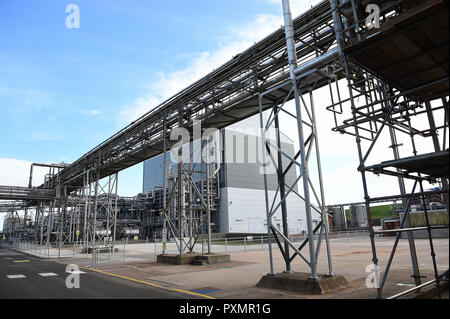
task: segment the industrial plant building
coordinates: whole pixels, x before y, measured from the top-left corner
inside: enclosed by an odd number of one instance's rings
[[[216,208],[212,213],[211,219],[213,232],[243,234],[256,234],[267,233],[266,201],[264,184],[263,163],[261,157],[261,140],[258,136],[259,126],[259,116],[254,116],[220,131],[216,136],[215,157],[218,161],[215,188],[214,193],[218,195],[214,199]],[[164,156],[160,155],[144,162],[143,183],[143,193],[148,198],[161,199],[163,190],[164,168]],[[295,194],[288,196],[286,203],[290,211],[288,222],[289,232],[293,234],[300,234],[306,231],[306,223],[304,202]],[[269,198],[273,198],[278,186],[276,170],[272,168],[266,179],[269,192]],[[285,135],[281,133],[282,150],[288,155],[294,157],[294,143]],[[169,180],[176,172],[177,165],[167,155],[166,174],[168,179],[165,183],[170,184]],[[296,167],[291,167],[286,175],[286,182],[292,184],[297,178]],[[273,218],[278,228],[282,230],[281,208],[275,214]],[[320,221],[320,217],[317,213],[312,220],[314,228]],[[285,167],[289,166],[286,160]],[[192,157],[197,158],[197,153]]]

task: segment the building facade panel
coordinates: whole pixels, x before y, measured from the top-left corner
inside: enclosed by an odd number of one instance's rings
[[[228,187],[221,190],[222,199],[221,204],[221,216],[222,224],[220,228],[220,232],[225,233],[267,233],[267,226],[265,194],[264,190],[253,189],[229,188]],[[307,231],[306,223],[304,202],[294,194],[290,194],[287,199],[288,215],[288,227],[290,234],[300,234]],[[283,226],[281,215],[281,208],[273,215],[273,225],[281,230]],[[316,213],[313,216],[313,225],[317,225],[320,221],[320,215]],[[270,190],[269,197],[273,197],[276,193]],[[223,223],[223,219],[227,219],[228,223]]]
[[[164,178],[164,155],[160,155],[144,162],[143,189],[143,193],[145,194],[153,190],[154,187],[162,187]],[[169,172],[170,156],[167,156],[167,173]]]

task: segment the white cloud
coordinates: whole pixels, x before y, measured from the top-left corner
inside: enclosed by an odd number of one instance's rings
[[[353,164],[347,165],[326,174],[325,188],[326,192],[326,199],[329,204],[334,204],[354,202],[364,202],[364,197],[361,174],[357,170],[357,163]],[[387,176],[377,176],[371,173],[366,174],[368,186],[368,190],[371,197],[377,197],[389,195],[396,195],[400,193],[397,180],[394,178]]]
[[[278,15],[263,14],[258,16],[250,22],[242,26],[232,28],[230,32],[214,51],[206,51],[197,53],[184,68],[177,71],[168,73],[162,72],[158,75],[157,80],[149,84],[149,92],[143,96],[138,98],[132,103],[123,107],[119,114],[118,121],[120,125],[126,125],[148,112],[160,103],[193,83],[228,61],[233,57],[251,46],[256,42],[262,39],[278,28],[279,28],[282,22],[282,17]]]
[[[309,9],[313,6],[322,1],[320,0],[291,0],[290,3],[291,10],[294,17],[297,16],[302,13]],[[279,7],[281,11],[282,9],[282,1],[280,0],[265,0],[269,3],[280,6]]]
[[[161,103],[161,99],[155,96],[150,94],[150,95],[143,97],[138,98],[132,105],[123,107],[120,111],[118,119],[119,125],[123,126],[129,124],[148,112],[157,105]]]
[[[91,110],[87,111],[83,111],[82,113],[86,115],[91,115],[93,116],[102,114],[101,113],[101,111],[97,110]]]
[[[31,162],[22,160],[5,158],[0,158],[0,185],[7,186],[15,186],[28,187]],[[48,169],[38,167],[33,168],[33,186],[39,186],[43,184],[44,178],[47,173],[48,173]]]
[[[56,133],[48,132],[32,132],[24,139],[28,142],[43,142],[56,141],[60,141],[64,139],[62,135]]]

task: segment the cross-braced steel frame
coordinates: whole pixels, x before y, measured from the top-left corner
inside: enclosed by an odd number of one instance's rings
[[[317,268],[317,263],[323,238],[325,238],[328,261],[328,275],[333,276],[331,254],[328,233],[328,214],[326,209],[320,158],[319,143],[315,116],[314,101],[312,92],[315,88],[315,82],[304,88],[304,73],[298,76],[294,73],[298,66],[298,60],[296,51],[292,18],[289,1],[284,0],[283,5],[285,28],[290,74],[290,81],[285,94],[274,100],[270,114],[266,120],[264,115],[263,100],[271,100],[271,95],[278,87],[273,88],[260,93],[259,98],[260,110],[261,138],[263,153],[267,225],[269,245],[270,274],[274,274],[272,246],[272,238],[276,242],[285,262],[287,272],[291,272],[291,263],[298,255],[310,268],[312,280],[318,279]],[[299,248],[289,239],[287,200],[288,196],[297,196],[304,200],[308,237]],[[299,151],[293,158],[283,151],[281,144],[280,129],[283,114],[296,119]],[[274,195],[270,196],[267,181],[268,165],[268,159],[275,168],[278,180],[278,186]],[[280,208],[282,213],[282,231],[272,224],[272,218]],[[298,178],[291,184],[287,182],[285,176],[291,168],[299,171]],[[288,112],[286,102],[292,98],[295,103],[295,113]],[[317,168],[318,182],[314,183],[310,173],[311,166]],[[321,222],[313,229],[313,212],[321,216]],[[312,41],[311,46],[316,48],[315,53],[321,55],[317,41]],[[302,250],[307,244],[309,248],[309,259],[303,255]],[[316,159],[315,163],[310,163],[310,157],[314,152]],[[270,138],[271,129],[275,129],[275,138]],[[317,78],[327,79],[327,75],[319,74]],[[311,35],[314,40],[315,29]],[[317,243],[315,237],[318,233]],[[293,254],[289,253],[292,248]]]
[[[163,225],[163,253],[165,255],[167,235],[171,236],[175,241],[180,255],[193,252],[201,234],[207,234],[207,253],[211,255],[211,215],[213,211],[217,211],[218,185],[216,176],[219,170],[215,161],[207,154],[215,153],[216,145],[214,135],[210,135],[197,140],[192,139],[188,144],[178,147],[178,160],[170,167],[168,179],[166,172],[168,146],[167,137],[165,135],[164,160],[164,179],[163,192],[164,196]],[[188,153],[189,157],[183,156],[183,152]],[[179,125],[182,125],[181,115]],[[166,187],[168,196],[166,199]]]
[[[94,252],[99,247],[108,247],[113,253],[116,240],[117,214],[117,205],[118,175],[117,173],[104,179],[100,179],[98,171],[86,172],[84,179],[84,186],[81,192],[81,200],[74,200],[75,209],[79,208],[78,212],[81,213],[84,208],[84,214],[73,220],[79,221],[84,217],[83,240],[86,248],[91,247]],[[72,237],[74,228],[71,221],[71,231]],[[80,229],[76,229],[75,234],[77,237],[77,231]],[[97,260],[93,257],[93,263]],[[84,199],[84,207],[83,206],[82,199]]]

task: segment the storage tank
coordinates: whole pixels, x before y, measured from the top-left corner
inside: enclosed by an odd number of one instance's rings
[[[358,228],[364,228],[368,226],[368,220],[366,210],[364,205],[352,205],[354,206],[350,206],[350,213],[351,227]]]
[[[345,213],[343,207],[330,207],[329,209],[329,213],[333,215],[333,219],[335,228],[335,230],[339,231],[340,230],[345,230],[347,227],[347,225]]]

